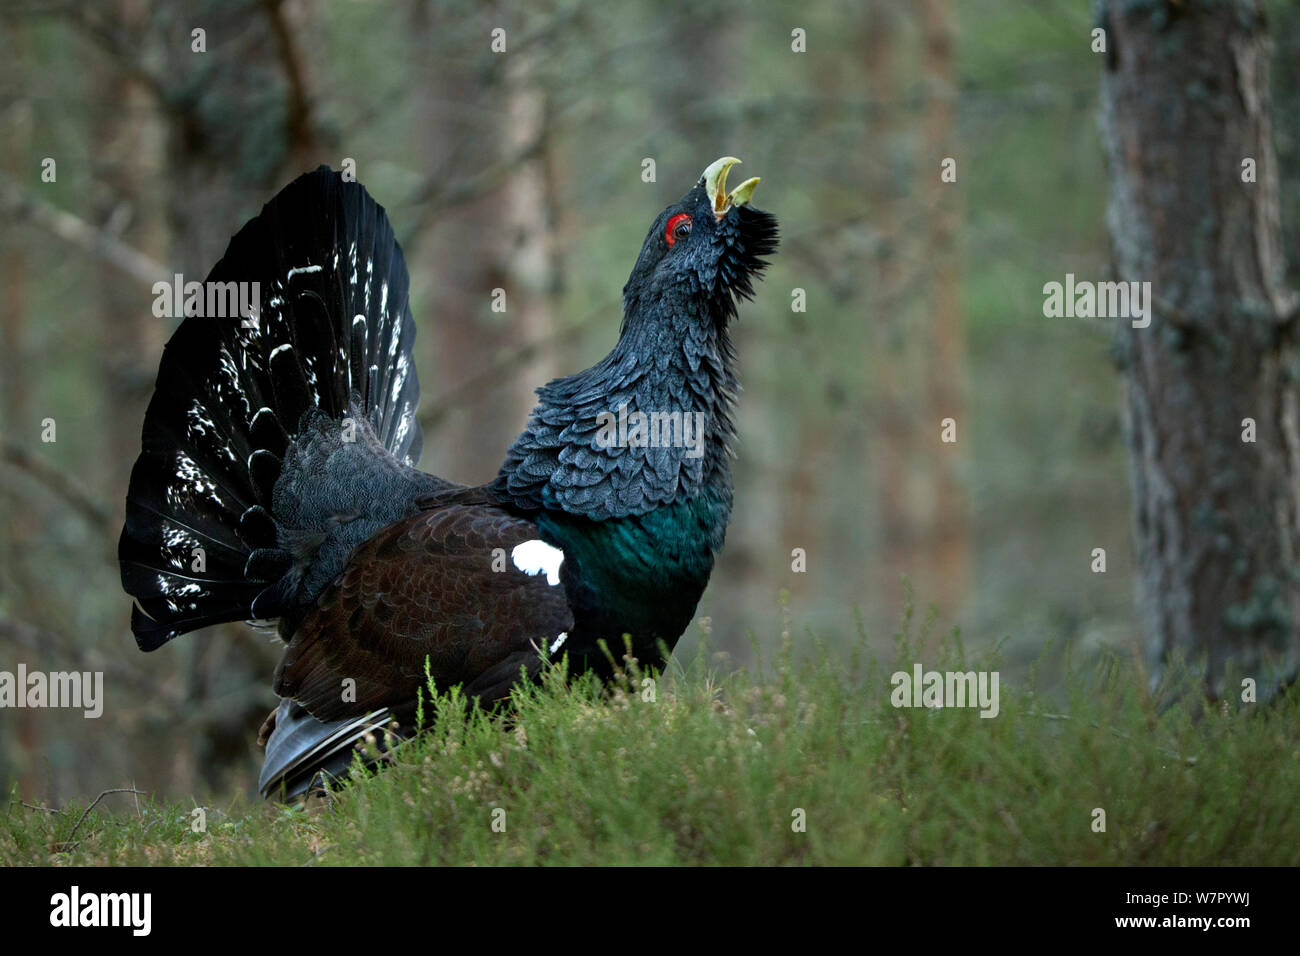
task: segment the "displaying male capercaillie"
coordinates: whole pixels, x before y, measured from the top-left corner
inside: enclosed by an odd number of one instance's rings
[[[723,541],[733,501],[728,459],[737,382],[728,325],[778,242],[775,218],[749,205],[757,178],[726,193],[726,172],[738,161],[726,157],[709,166],[695,187],[656,217],[624,289],[622,332],[609,355],[590,369],[545,385],[525,430],[511,445],[495,481],[464,487],[416,470],[421,440],[407,270],[386,215],[361,186],[323,167],[292,182],[235,236],[207,282],[258,282],[261,305],[254,317],[186,317],[166,347],[130,485],[119,553],[124,589],[137,600],[130,622],[140,648],[150,652],[180,634],[225,621],[275,621],[286,646],[273,681],[282,702],[263,729],[266,753],[260,784],[263,793],[293,796],[349,766],[354,744],[368,733],[410,726],[426,667],[439,688],[460,684],[468,697],[490,705],[507,696],[516,680],[537,677],[547,657],[567,655],[571,672],[613,672],[601,642],[620,650],[626,633],[638,661],[659,667],[690,621]],[[639,413],[663,422],[699,422],[697,441],[662,441],[606,428],[612,417]]]

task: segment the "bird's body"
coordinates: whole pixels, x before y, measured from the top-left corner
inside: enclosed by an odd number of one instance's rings
[[[595,367],[544,386],[526,429],[512,445],[495,480],[478,487],[459,486],[415,469],[421,444],[405,266],[385,215],[362,188],[323,168],[294,181],[236,236],[208,282],[259,282],[264,300],[256,317],[186,318],[166,349],[131,483],[120,551],[124,588],[138,600],[131,622],[141,648],[151,650],[184,632],[223,621],[276,619],[286,648],[274,678],[282,703],[264,728],[263,792],[291,795],[346,767],[358,737],[408,723],[427,670],[439,688],[462,684],[467,697],[492,706],[523,676],[538,676],[548,656],[566,654],[571,671],[609,673],[626,634],[640,662],[658,667],[689,623],[721,548],[733,501],[728,459],[736,381],[727,325],[776,242],[775,219],[747,205],[755,179],[725,194],[726,159],[655,221],[624,292],[624,321],[617,346]]]

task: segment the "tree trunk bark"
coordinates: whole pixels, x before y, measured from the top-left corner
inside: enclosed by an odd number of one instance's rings
[[[1117,280],[1151,283],[1150,326],[1134,329],[1131,318],[1118,319],[1116,352],[1124,377],[1124,405],[1135,509],[1139,612],[1153,687],[1177,656],[1185,656],[1213,698],[1241,692],[1224,681],[1229,660],[1238,679],[1254,678],[1262,701],[1296,673],[1300,600],[1297,549],[1300,543],[1300,446],[1297,430],[1295,299],[1285,286],[1278,208],[1278,180],[1269,120],[1268,33],[1258,2],[1213,5],[1105,5],[1101,11],[1108,44],[1102,84],[1102,123],[1112,184],[1108,215]],[[1244,181],[1244,161],[1253,161],[1255,182]],[[1247,440],[1248,419],[1254,422],[1256,440]]]
[[[941,609],[956,615],[967,600],[970,575],[970,535],[967,498],[959,467],[963,451],[969,448],[974,429],[965,413],[966,357],[965,340],[966,328],[958,236],[962,207],[960,185],[941,181],[940,164],[944,158],[962,156],[953,106],[957,91],[954,70],[954,14],[947,0],[923,0],[920,6],[922,61],[927,93],[922,122],[923,203],[929,214],[927,261],[933,264],[930,288],[928,349],[930,356],[926,371],[927,408],[923,423],[926,448],[933,459],[933,508],[927,538],[927,567],[935,579],[937,590],[925,599],[938,601]],[[954,446],[938,442],[940,422],[951,417],[957,424],[959,441]]]
[[[514,325],[526,295],[512,286],[502,234],[511,215],[504,188],[495,188],[436,211],[429,223],[429,237],[413,236],[406,253],[424,321],[417,343],[431,358],[432,375],[422,381],[423,403],[435,402],[483,372],[484,368],[519,341]],[[465,41],[462,22],[440,5],[424,0],[413,0],[407,37],[414,55],[412,146],[428,169],[441,169],[445,176],[459,183],[507,152],[507,112],[513,104],[497,78],[482,79],[448,51]],[[504,450],[522,428],[534,400],[522,397],[515,378],[506,377],[499,386],[469,394],[434,430],[425,429],[422,468],[453,481],[472,484],[492,480],[501,464]],[[497,288],[505,291],[505,312],[494,311]]]
[[[879,570],[870,576],[880,582],[876,604],[892,608],[898,604],[899,575],[915,579],[922,565],[914,497],[909,493],[920,425],[909,404],[906,383],[909,378],[906,315],[889,312],[875,321],[878,395],[864,398],[878,407],[867,409],[867,419],[877,418],[877,435],[868,448],[869,464],[876,470],[881,538]],[[874,3],[860,23],[869,96],[876,103],[863,148],[874,158],[865,171],[872,221],[883,242],[872,264],[871,284],[880,300],[898,303],[898,290],[904,281],[900,267],[900,194],[892,154],[897,149],[899,113],[898,51],[901,45],[896,11]]]
[[[526,151],[532,143],[542,143],[535,156],[520,163],[505,187],[502,256],[514,332],[519,342],[543,342],[554,336],[556,325],[552,302],[560,281],[558,261],[554,239],[558,216],[550,168],[550,136],[551,108],[548,96],[537,78],[537,59],[526,53],[513,56],[507,69],[505,146],[512,155]],[[518,430],[522,430],[537,400],[535,389],[559,375],[555,352],[542,352],[521,365],[514,375],[512,403],[517,411]]]
[[[0,409],[3,413],[3,430],[29,449],[39,449],[40,417],[30,409],[25,329],[28,319],[29,262],[19,229],[6,230],[0,249],[0,289],[4,289],[4,302],[0,310]],[[0,505],[7,515],[0,551],[0,594],[15,616],[25,617],[40,609],[34,606],[30,557],[38,525],[30,503],[16,488],[0,487]],[[39,160],[30,154],[35,108],[26,98],[10,106],[9,124],[3,152],[3,172],[15,182],[28,183],[39,178]],[[21,709],[13,716],[19,754],[14,768],[20,794],[34,800],[40,792],[42,737],[34,710]],[[27,60],[31,44],[28,29],[16,29],[10,40],[17,57],[3,68],[5,84],[15,81],[16,64]],[[7,779],[5,763],[0,758],[0,782]]]

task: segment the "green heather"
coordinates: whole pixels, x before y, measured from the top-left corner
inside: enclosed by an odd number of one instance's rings
[[[998,717],[981,718],[977,709],[897,709],[890,705],[890,674],[919,662],[933,670],[998,669],[997,658],[967,659],[957,634],[934,640],[906,614],[895,640],[896,667],[869,660],[864,636],[850,655],[831,655],[809,634],[797,641],[816,650],[796,658],[786,637],[782,654],[759,671],[713,676],[704,664],[658,676],[631,672],[611,691],[585,680],[566,685],[557,668],[543,687],[518,690],[510,720],[465,712],[454,692],[437,695],[424,708],[425,734],[396,753],[392,765],[305,809],[244,801],[207,809],[207,833],[192,833],[193,807],[112,793],[87,815],[84,806],[32,809],[11,795],[0,831],[0,864],[422,865],[511,864],[824,864],[873,865],[1033,864],[1115,865],[1300,864],[1300,825],[1293,796],[1300,791],[1300,707],[1295,694],[1271,704],[1200,705],[1173,684],[1147,694],[1135,664],[1111,657],[1069,674],[1060,690],[1049,695],[1003,673]],[[1105,809],[1106,832],[1093,832],[1094,808]],[[504,833],[492,829],[497,809],[504,810]],[[793,829],[797,809],[806,817],[806,832]]]

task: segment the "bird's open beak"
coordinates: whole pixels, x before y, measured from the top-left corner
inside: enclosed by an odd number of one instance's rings
[[[732,206],[742,206],[749,202],[760,179],[756,177],[748,179],[729,193],[726,193],[726,181],[728,172],[732,166],[740,164],[741,160],[734,157],[721,157],[705,169],[700,181],[705,187],[716,218],[721,219]]]

